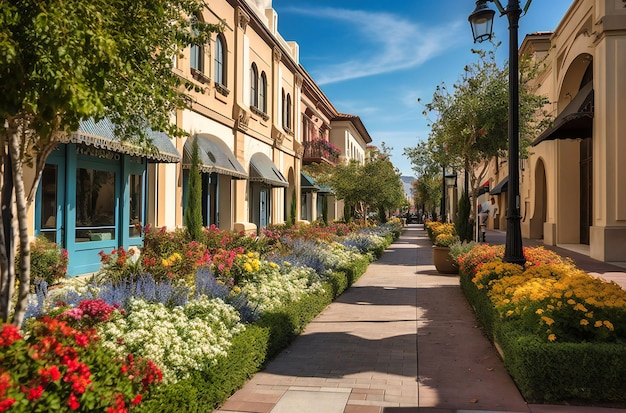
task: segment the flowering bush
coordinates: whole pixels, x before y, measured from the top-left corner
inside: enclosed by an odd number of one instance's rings
[[[32,286],[44,280],[48,285],[52,285],[67,277],[67,268],[69,261],[68,256],[68,252],[55,243],[50,241],[41,235],[35,239],[30,245],[31,263],[31,275],[30,282]],[[17,253],[16,271],[19,271],[20,266],[19,259],[21,254]]]
[[[0,336],[0,411],[11,409],[12,412],[56,411],[63,412],[75,411],[84,412],[101,411],[114,412],[126,412],[128,407],[140,404],[143,397],[161,380],[161,372],[152,362],[145,359],[136,359],[130,354],[114,355],[102,347],[94,328],[75,329],[65,321],[47,316],[30,324],[26,339],[11,325],[3,325]],[[86,314],[92,314],[88,304]],[[99,317],[102,313],[95,311],[94,316]]]
[[[429,237],[433,243],[438,246],[449,246],[454,242],[458,241],[458,237],[456,233],[455,225],[451,223],[444,223],[436,221],[431,221],[426,223],[426,227]]]
[[[263,261],[259,270],[250,273],[241,284],[241,291],[246,297],[248,301],[248,305],[255,309],[260,313],[267,312],[290,302],[294,302],[301,298],[304,294],[314,293],[320,291],[322,287],[316,272],[312,269],[307,267],[294,267],[287,265],[280,267],[275,263]]]
[[[100,325],[99,330],[104,347],[119,355],[130,352],[151,359],[161,368],[164,382],[171,383],[189,377],[191,370],[201,370],[213,363],[218,355],[225,355],[230,343],[232,336],[244,328],[239,322],[239,317],[236,311],[219,299],[200,298],[189,301],[185,306],[178,306],[171,309],[160,303],[149,303],[143,300],[132,299],[129,304],[129,314],[125,317],[118,317],[111,321]]]
[[[460,255],[459,261],[463,275],[470,277],[477,289],[485,291],[501,319],[520,321],[526,328],[549,341],[578,342],[586,341],[597,342],[612,342],[626,339],[626,292],[617,285],[594,277],[575,267],[571,261],[543,248],[524,248],[524,254],[527,260],[525,267],[500,261],[504,250],[502,246],[495,247],[484,245],[478,245],[466,254]]]
[[[99,252],[101,263],[101,269],[99,274],[109,280],[115,283],[120,282],[126,279],[134,279],[139,277],[144,271],[144,270],[139,259],[139,252],[136,248],[132,248],[127,251],[124,247],[119,247],[119,249],[114,249],[108,254],[103,251]]]
[[[436,246],[443,247],[449,247],[453,244],[459,241],[459,237],[455,235],[446,233],[442,233],[438,235],[437,235],[435,239],[434,245]]]

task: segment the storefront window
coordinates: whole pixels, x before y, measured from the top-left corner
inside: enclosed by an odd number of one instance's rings
[[[98,241],[115,239],[115,218],[116,202],[115,183],[116,177],[114,172],[105,171],[83,168],[77,168],[76,173],[76,242]]]
[[[57,165],[46,165],[43,171],[41,179],[42,196],[41,205],[41,214],[40,231],[43,236],[51,241],[56,242],[57,205]]]
[[[129,237],[133,238],[140,237],[142,232],[143,218],[143,190],[142,188],[143,184],[142,175],[137,175],[131,174],[129,177],[130,199],[130,205],[129,209],[130,213],[130,218]]]

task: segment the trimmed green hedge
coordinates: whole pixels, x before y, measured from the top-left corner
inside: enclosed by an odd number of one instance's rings
[[[289,303],[279,310],[266,313],[254,324],[247,326],[246,330],[234,337],[227,357],[219,358],[217,363],[200,372],[196,372],[189,378],[174,384],[162,386],[135,410],[144,413],[152,413],[205,412],[212,411],[221,404],[261,368],[266,361],[271,359],[290,344],[318,314],[340,295],[365,272],[370,262],[366,255],[332,275],[324,284],[323,292],[313,295],[307,295],[297,302]]]
[[[519,322],[504,321],[499,316],[490,300],[484,292],[477,289],[469,276],[461,274],[460,280],[461,288],[477,316],[489,338],[497,343],[502,353],[505,366],[527,402],[559,402],[598,403],[626,403],[626,346],[621,344],[577,343],[549,343],[523,328]]]

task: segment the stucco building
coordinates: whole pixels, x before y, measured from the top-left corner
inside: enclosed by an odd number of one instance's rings
[[[626,262],[626,138],[626,20],[626,3],[622,0],[575,0],[553,32],[532,33],[524,38],[519,54],[529,54],[538,59],[545,57],[547,66],[538,79],[539,93],[548,97],[550,111],[554,118],[553,125],[535,138],[530,157],[520,163],[521,226],[523,237],[541,239],[548,245],[566,245],[586,253],[595,259],[611,262]],[[493,194],[499,200],[501,216],[496,225],[505,230],[506,193],[507,188],[506,163],[501,164],[496,160],[491,170],[491,180],[499,188]]]

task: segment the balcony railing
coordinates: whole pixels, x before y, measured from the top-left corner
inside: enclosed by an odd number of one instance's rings
[[[312,141],[307,141],[303,142],[304,150],[303,160],[306,162],[323,162],[335,165],[338,162],[341,151],[329,142],[324,140],[314,140]]]

